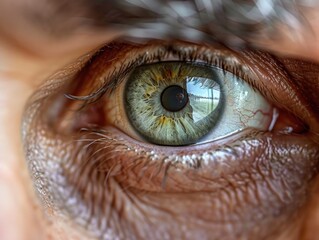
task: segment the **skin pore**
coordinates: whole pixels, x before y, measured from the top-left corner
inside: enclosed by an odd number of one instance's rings
[[[159,186],[163,177],[160,173],[150,182],[147,177],[155,169],[150,166],[143,170],[147,156],[140,153],[142,163],[135,168],[125,167],[134,165],[135,151],[120,152],[105,151],[104,155],[117,154],[108,163],[102,162],[102,169],[113,170],[114,177],[103,186],[104,179],[92,177],[95,165],[82,165],[78,162],[86,156],[70,157],[79,153],[78,149],[84,148],[83,143],[74,139],[86,139],[87,135],[76,136],[70,129],[70,122],[66,121],[66,128],[48,124],[47,110],[60,99],[57,94],[71,91],[77,80],[72,75],[79,72],[84,76],[94,76],[106,69],[103,61],[95,62],[95,69],[87,61],[98,49],[119,38],[122,33],[113,29],[107,30],[85,27],[63,37],[45,33],[23,19],[13,7],[8,7],[5,0],[0,10],[7,14],[2,14],[0,38],[0,142],[0,197],[0,239],[92,239],[92,235],[103,239],[101,229],[105,239],[127,238],[146,239],[150,237],[173,239],[218,239],[221,235],[233,240],[237,238],[252,239],[268,238],[275,239],[316,239],[319,224],[317,175],[319,131],[318,114],[319,100],[317,96],[319,91],[318,76],[319,69],[318,18],[319,10],[313,9],[304,13],[313,32],[298,40],[284,31],[280,40],[257,39],[255,43],[258,48],[275,55],[270,55],[253,49],[242,52],[227,49],[222,51],[236,52],[238,59],[250,66],[265,83],[264,96],[272,92],[272,98],[267,99],[283,111],[273,133],[250,135],[236,147],[248,152],[238,150],[235,162],[230,155],[227,163],[230,169],[208,163],[200,172],[176,167],[170,173],[173,184],[168,182],[165,191]],[[82,204],[69,205],[56,202],[58,192],[49,192],[54,198],[54,208],[42,201],[47,199],[34,190],[36,177],[28,170],[25,144],[31,149],[37,149],[47,161],[55,158],[63,162],[64,176],[68,177],[69,185],[78,187],[77,191],[81,193]],[[103,134],[114,139],[122,139],[120,150],[128,147],[149,152],[155,149],[159,156],[169,154],[161,149],[125,136],[112,128],[106,128]],[[109,225],[109,231],[94,226],[94,222],[80,219],[78,212],[88,210],[90,205],[95,203],[91,219],[103,219],[110,205],[114,210]],[[187,149],[171,150],[170,154],[180,155],[187,155],[218,150],[218,145],[231,143],[224,141]],[[297,116],[308,126],[306,133],[302,130],[295,135],[279,134],[287,126],[300,127],[300,122],[290,115]],[[61,80],[50,94],[41,92],[50,79]],[[114,61],[121,57],[119,52],[111,49],[103,55],[105,61]],[[52,116],[62,122],[67,117],[56,110]],[[79,127],[86,123],[90,108],[81,112],[83,119]],[[31,108],[34,98],[44,99],[40,106]],[[209,178],[211,184],[201,185],[199,180],[203,176]],[[129,46],[120,48],[120,43],[115,41],[115,47],[125,51],[131,51]],[[97,151],[100,146],[92,144],[87,154]],[[113,203],[107,196],[105,188],[113,194]],[[219,169],[219,175],[210,176],[212,169]],[[146,172],[140,180],[136,176],[142,170]],[[47,171],[53,168],[54,160],[53,164],[42,167]],[[129,194],[120,188],[129,185]],[[14,20],[8,18],[10,14],[18,17]],[[87,71],[81,70],[84,65],[89,66]],[[95,201],[90,202],[91,195],[96,196]],[[61,79],[73,83],[68,86]],[[94,133],[88,137],[99,139]],[[80,182],[79,173],[86,181]],[[73,173],[70,164],[78,170]],[[22,130],[25,140],[20,140]],[[281,76],[278,69],[286,73]],[[267,80],[273,83],[267,86]],[[105,140],[104,144],[113,144]],[[288,89],[288,94],[281,94]],[[21,127],[22,118],[25,124]]]

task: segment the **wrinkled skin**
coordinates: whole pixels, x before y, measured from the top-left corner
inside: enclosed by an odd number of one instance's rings
[[[71,89],[64,82],[66,77],[78,72],[91,55],[85,55],[118,38],[121,33],[116,32],[86,29],[63,38],[37,37],[40,33],[30,27],[29,34],[24,31],[12,31],[15,26],[5,26],[0,34],[0,142],[0,197],[0,239],[90,239],[94,238],[155,239],[264,239],[317,239],[319,228],[318,164],[319,158],[319,79],[319,32],[314,32],[311,38],[305,38],[304,42],[295,42],[291,38],[283,39],[281,44],[258,40],[258,46],[274,55],[251,51],[240,53],[241,60],[252,68],[257,76],[267,79],[265,86],[275,96],[269,100],[283,112],[273,132],[263,134],[250,132],[242,136],[207,145],[169,150],[155,147],[133,140],[114,128],[105,127],[103,134],[109,137],[100,142],[110,147],[100,154],[110,161],[82,164],[87,157],[101,146],[93,143],[85,154],[80,151],[88,142],[74,141],[88,138],[101,139],[101,136],[80,134],[70,127],[70,122],[59,124],[67,119],[60,106],[67,107],[63,102],[56,108],[51,107],[61,99],[59,94]],[[219,152],[223,157],[222,161],[214,155],[198,169],[178,165],[159,167],[148,163],[152,149],[159,156],[167,155],[182,156],[194,154],[203,158],[201,152]],[[86,115],[101,123],[101,118],[82,111],[83,118],[76,127],[85,127]],[[297,134],[281,134],[286,126],[293,126]],[[312,11],[310,24],[316,31],[319,27]],[[51,76],[66,66],[72,66],[63,74]],[[47,79],[59,82],[54,88]],[[300,128],[300,121],[308,126],[307,130]],[[165,175],[167,179],[165,189],[161,185]],[[110,52],[106,57],[111,58],[119,53]],[[69,201],[69,196],[76,197],[76,203]],[[94,74],[102,71],[104,67],[97,67]],[[227,144],[228,148],[220,148],[221,144]],[[16,30],[21,27],[17,19]],[[139,156],[138,165],[135,160],[138,152]],[[117,145],[109,139],[117,139]],[[292,115],[301,119],[296,121]],[[70,77],[73,82],[78,78]],[[157,175],[150,177],[157,170]]]

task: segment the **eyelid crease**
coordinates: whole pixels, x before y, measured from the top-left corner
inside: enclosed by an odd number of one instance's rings
[[[124,81],[126,76],[136,67],[140,65],[163,61],[170,57],[174,57],[178,61],[199,62],[208,66],[213,65],[235,74],[236,76],[249,82],[252,76],[248,73],[249,69],[246,65],[241,64],[235,53],[223,46],[216,45],[210,46],[200,46],[193,44],[178,42],[173,44],[169,42],[167,43],[154,43],[152,42],[145,45],[126,45],[122,51],[127,51],[117,60],[121,63],[120,67],[116,68],[108,74],[103,73],[103,71],[97,74],[96,78],[102,81],[97,90],[93,88],[93,92],[89,91],[89,93],[84,95],[78,95],[71,93],[66,93],[65,97],[72,100],[84,102],[80,109],[88,105],[97,101],[107,92],[111,93]],[[101,59],[105,61],[103,58],[114,45],[112,44],[101,49],[96,56],[95,55],[89,63],[96,61],[98,65],[104,65],[113,64],[114,58],[101,63]],[[95,65],[91,68],[88,64],[88,70],[83,73],[86,74],[89,72],[96,71]],[[83,85],[87,81],[95,81],[84,77]],[[157,50],[149,52],[153,46]],[[125,60],[129,54],[130,60]],[[133,56],[135,54],[138,56]]]
[[[108,91],[112,92],[118,86],[121,79],[130,72],[133,68],[142,64],[152,59],[147,53],[142,53],[132,60],[123,64],[118,68],[120,69],[116,69],[106,76],[101,78],[103,78],[103,80],[102,87],[98,88],[98,90],[94,90],[93,92],[83,96],[79,96],[71,94],[65,94],[66,97],[72,100],[78,100],[83,101],[87,104],[95,102],[100,98]],[[99,55],[95,57],[90,61],[94,62],[96,57],[98,62],[99,58]],[[161,54],[160,49],[158,52],[158,58]],[[114,60],[110,60],[110,62],[112,61]],[[102,51],[100,52],[103,52],[103,48]]]
[[[297,85],[296,81],[289,73],[283,65],[278,61],[276,57],[268,53],[261,51],[244,51],[242,57],[242,61],[247,64],[250,68],[254,67],[254,69],[250,69],[254,72],[258,79],[262,79],[258,84],[254,81],[249,83],[254,86],[268,98],[275,106],[286,111],[299,119],[305,126],[310,137],[314,139],[314,141],[318,142],[318,138],[319,126],[318,127],[319,117],[318,113],[314,110],[309,102],[307,94],[305,94],[304,89]]]

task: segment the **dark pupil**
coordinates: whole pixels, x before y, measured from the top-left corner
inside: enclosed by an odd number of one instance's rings
[[[177,85],[173,85],[168,87],[162,92],[161,98],[161,102],[162,106],[168,111],[175,112],[182,110],[187,104],[188,102],[188,95],[184,88],[181,87]]]

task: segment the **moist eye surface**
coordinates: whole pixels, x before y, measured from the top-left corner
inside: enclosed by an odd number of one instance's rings
[[[176,62],[165,62],[141,66],[135,69],[129,78],[125,93],[126,111],[129,119],[136,131],[149,141],[156,144],[169,145],[185,145],[194,143],[207,134],[219,120],[223,109],[223,95],[218,76],[215,73],[216,69],[210,67],[186,63]]]
[[[157,145],[181,146],[201,143],[207,141],[212,141],[248,127],[253,127],[266,131],[271,120],[272,108],[262,96],[239,77],[216,66],[195,62],[167,62],[166,61],[137,66],[128,77],[124,93],[124,106],[128,121],[127,121],[144,140]],[[264,112],[270,112],[267,116]]]

